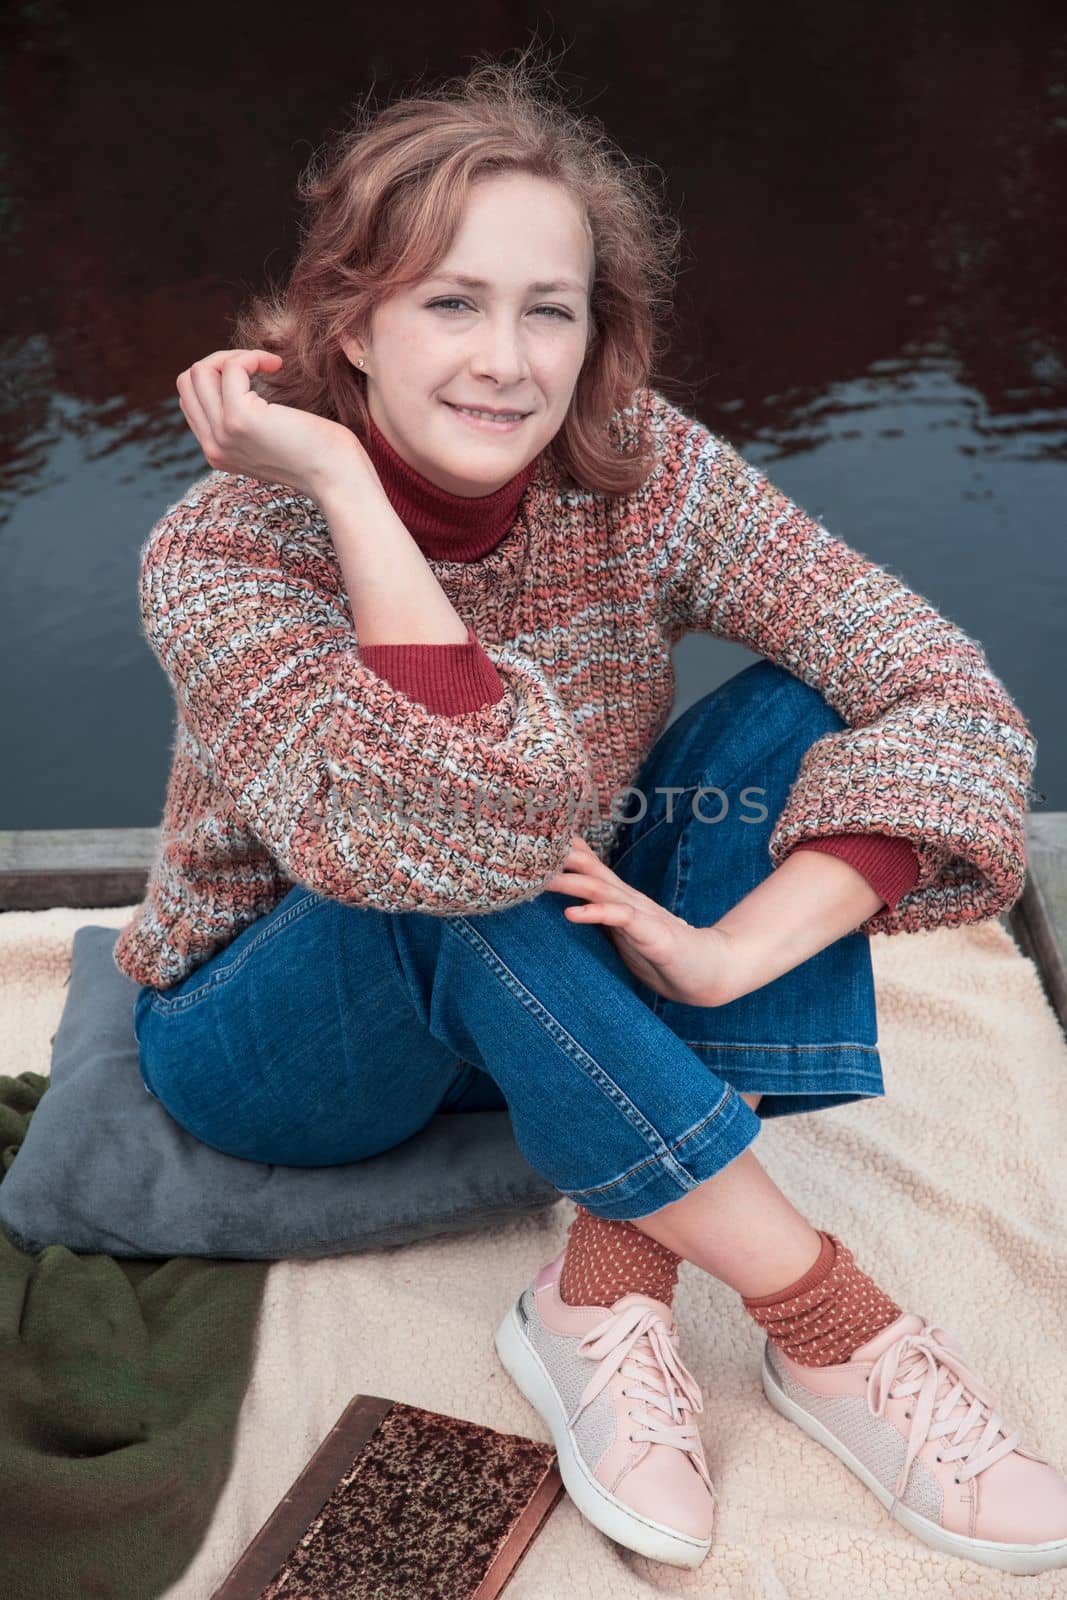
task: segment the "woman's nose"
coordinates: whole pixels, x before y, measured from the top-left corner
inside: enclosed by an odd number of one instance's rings
[[[528,360],[525,352],[521,333],[512,323],[503,321],[496,323],[488,323],[482,331],[472,363],[472,371],[495,377],[500,384],[516,383],[524,377],[528,369]]]

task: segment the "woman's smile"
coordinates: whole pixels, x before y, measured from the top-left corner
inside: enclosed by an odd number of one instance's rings
[[[449,402],[443,402],[460,420],[469,426],[497,433],[509,433],[516,430],[526,418],[523,414],[510,419],[491,418],[484,413],[476,414],[453,405]]]

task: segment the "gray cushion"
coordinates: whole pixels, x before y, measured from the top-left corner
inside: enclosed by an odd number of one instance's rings
[[[180,1126],[142,1085],[132,1014],[138,988],[111,960],[117,929],[85,924],[74,935],[67,997],[54,1040],[50,1084],[33,1113],[26,1136],[0,1188],[0,1221],[17,1247],[35,1254],[52,1243],[77,1252],[129,1257],[201,1256],[250,1260],[329,1256],[404,1243],[432,1235],[489,1227],[511,1216],[541,1211],[561,1196],[522,1156],[505,1109],[439,1112],[422,1131],[394,1148],[359,1163],[317,1168],[262,1164],[231,1157],[204,1144]]]

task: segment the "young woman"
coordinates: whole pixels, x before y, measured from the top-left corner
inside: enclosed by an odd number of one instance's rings
[[[179,719],[160,847],[144,904],[116,943],[117,965],[140,985],[135,1015],[145,1086],[199,1139],[248,1160],[314,1165],[357,1161],[400,1143],[447,1108],[507,1107],[521,1151],[577,1208],[565,1246],[518,1297],[496,1334],[500,1359],[552,1429],[569,1493],[611,1538],[659,1560],[696,1567],[711,1547],[715,1499],[670,1302],[681,1259],[732,1287],[765,1336],[763,1382],[772,1404],[840,1457],[907,1528],[937,1548],[1018,1573],[1067,1564],[1067,1482],[1023,1442],[953,1340],[859,1266],[843,1239],[808,1222],[768,1177],[751,1148],[763,1120],[883,1094],[868,938],[995,917],[1021,891],[1034,736],[976,643],[883,569],[839,541],[650,381],[677,236],[646,181],[596,127],[542,92],[523,64],[481,66],[438,91],[397,101],[348,132],[302,190],[313,211],[285,292],[254,301],[230,348],[197,361],[176,380],[182,410],[212,469],[160,518],[142,552],[140,600],[146,633],[174,688]],[[690,628],[741,641],[762,658],[668,724],[674,694],[670,647]]]

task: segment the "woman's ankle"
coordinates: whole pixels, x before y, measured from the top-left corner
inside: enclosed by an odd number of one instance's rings
[[[782,1290],[757,1297],[741,1297],[744,1307],[779,1350],[803,1365],[819,1366],[846,1363],[855,1350],[900,1317],[902,1307],[868,1274],[859,1268],[850,1249],[837,1236],[820,1229],[821,1252],[811,1268]]]
[[[784,1196],[748,1147],[723,1169],[675,1201],[647,1216],[634,1219],[634,1226],[743,1295],[758,1296],[775,1292],[799,1278],[817,1260],[821,1246],[820,1235]]]

